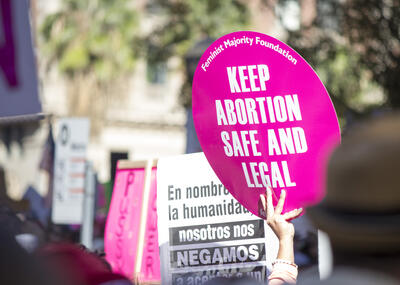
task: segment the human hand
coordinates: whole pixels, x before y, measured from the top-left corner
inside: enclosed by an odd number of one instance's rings
[[[303,209],[301,208],[293,210],[282,215],[282,212],[286,196],[286,191],[282,189],[282,191],[278,202],[274,210],[272,199],[272,189],[269,187],[267,187],[266,196],[261,193],[260,197],[267,219],[267,223],[276,235],[280,241],[285,240],[293,240],[295,231],[293,224],[289,221],[298,217],[301,213]]]

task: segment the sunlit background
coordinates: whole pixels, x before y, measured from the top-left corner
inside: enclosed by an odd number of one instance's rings
[[[207,46],[215,39],[227,33],[240,30],[258,31],[275,37],[287,43],[301,54],[314,68],[329,91],[339,117],[342,130],[364,116],[376,116],[387,110],[400,107],[400,43],[399,39],[400,15],[399,1],[325,0],[170,0],[30,0],[31,23],[39,78],[39,94],[44,115],[42,120],[0,126],[0,164],[5,174],[5,185],[0,185],[2,196],[6,200],[5,190],[11,198],[10,202],[23,207],[23,202],[17,203],[30,186],[45,197],[51,187],[49,169],[39,167],[52,136],[51,129],[57,134],[56,123],[62,117],[88,117],[91,123],[90,142],[88,148],[88,160],[92,161],[105,192],[107,208],[112,189],[115,164],[118,159],[138,160],[201,151],[197,141],[191,117],[191,81],[197,61]]]

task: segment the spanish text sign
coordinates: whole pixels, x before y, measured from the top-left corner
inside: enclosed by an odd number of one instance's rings
[[[317,75],[306,61],[286,44],[264,34],[253,32],[236,32],[224,36],[213,43],[202,56],[196,71],[193,84],[193,113],[195,126],[200,143],[207,158],[221,182],[227,187],[234,197],[253,213],[263,217],[258,208],[260,194],[264,193],[267,185],[271,186],[278,197],[281,189],[287,189],[286,211],[303,206],[319,202],[324,194],[324,167],[328,156],[333,147],[340,142],[340,132],[337,117],[328,93]]]
[[[272,262],[276,257],[278,245],[276,237],[263,220],[252,214],[241,205],[229,192],[218,179],[210,166],[203,153],[197,153],[160,159],[158,163],[157,180],[157,206],[162,284],[201,284],[216,277],[252,277],[259,281],[265,281]]]

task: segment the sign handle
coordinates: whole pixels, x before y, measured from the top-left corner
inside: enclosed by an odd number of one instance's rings
[[[80,242],[86,247],[91,250],[93,247],[93,226],[94,222],[95,202],[96,175],[94,174],[92,163],[88,162],[86,163],[85,182],[85,186],[83,206],[82,226],[81,231],[80,238]]]
[[[145,170],[145,177],[143,191],[143,195],[141,211],[141,215],[139,231],[139,235],[137,249],[137,254],[135,262],[134,278],[140,279],[143,254],[144,242],[146,230],[147,221],[147,217],[149,202],[150,197],[151,175],[153,164],[153,160],[149,159],[146,163]]]

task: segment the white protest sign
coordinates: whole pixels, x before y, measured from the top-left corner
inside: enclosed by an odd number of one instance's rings
[[[90,124],[88,118],[67,118],[61,119],[58,123],[58,134],[56,142],[54,172],[53,200],[52,213],[52,221],[56,224],[82,224],[83,203],[85,182],[86,151],[89,138],[89,134]]]
[[[241,205],[229,192],[218,179],[206,159],[203,153],[198,153],[161,159],[158,163],[157,178],[157,206],[162,284],[201,284],[216,277],[252,277],[260,281],[265,281],[271,268],[271,263],[276,257],[278,246],[278,241],[273,233],[263,220],[252,214]]]

